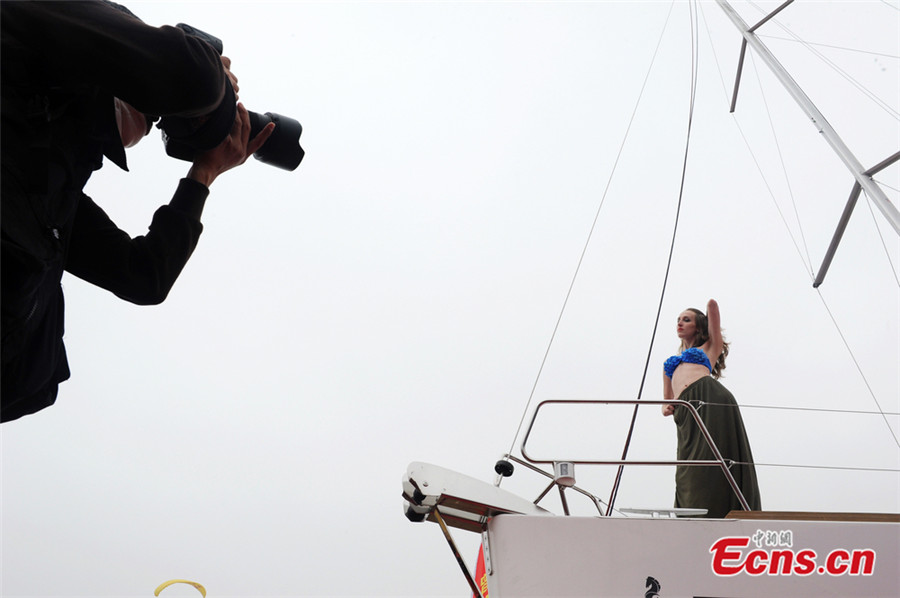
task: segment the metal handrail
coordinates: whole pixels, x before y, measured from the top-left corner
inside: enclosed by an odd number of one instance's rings
[[[731,460],[725,461],[694,406],[687,401],[679,400],[546,400],[539,403],[536,407],[530,423],[522,441],[521,450],[523,457],[531,463],[551,464],[555,462],[565,461],[578,464],[595,465],[647,465],[720,466],[728,482],[744,510],[749,511],[750,507],[728,468],[735,462]],[[652,460],[581,460],[566,458],[547,460],[535,459],[527,454],[526,445],[535,422],[542,407],[548,404],[609,404],[642,405],[677,405],[686,407],[694,419],[713,453],[715,460],[680,460],[669,461]]]
[[[515,462],[526,467],[531,470],[550,479],[551,481],[550,485],[534,500],[534,504],[538,504],[556,483],[553,475],[531,464],[527,461],[522,460],[511,454],[505,454],[504,458]],[[573,484],[570,489],[583,495],[590,499],[601,515],[604,514],[604,503],[597,497],[591,493]]]

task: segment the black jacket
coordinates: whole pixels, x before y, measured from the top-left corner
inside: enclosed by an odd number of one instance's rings
[[[2,247],[0,251],[2,362],[0,422],[15,419],[54,404],[58,383],[70,377],[64,346],[64,307],[60,281],[64,270],[136,304],[154,304],[163,301],[196,245],[202,229],[199,218],[209,189],[193,180],[182,179],[170,203],[157,209],[147,235],[131,239],[82,190],[93,171],[101,167],[104,155],[126,171],[125,153],[116,126],[113,97],[118,97],[148,115],[198,116],[212,111],[224,97],[226,77],[218,54],[207,44],[173,27],[153,28],[107,2],[4,2],[0,3],[2,102],[2,159],[0,165]]]

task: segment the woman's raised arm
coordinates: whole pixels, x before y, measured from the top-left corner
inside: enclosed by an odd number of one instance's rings
[[[724,342],[721,329],[721,322],[719,308],[717,302],[713,299],[709,299],[707,306],[707,314],[709,338],[708,354],[711,362],[715,363],[724,348]]]

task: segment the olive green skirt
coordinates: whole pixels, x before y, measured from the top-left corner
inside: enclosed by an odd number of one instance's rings
[[[690,402],[698,411],[699,415],[724,459],[735,461],[730,471],[747,502],[751,510],[761,510],[760,494],[751,449],[739,408],[731,392],[710,375],[690,384],[680,395],[678,399]],[[742,506],[721,468],[717,466],[677,466],[675,508],[703,508],[708,509],[707,518],[723,518],[730,510],[741,510]],[[677,460],[714,460],[714,455],[695,420],[686,408],[676,407],[674,414],[678,438]]]

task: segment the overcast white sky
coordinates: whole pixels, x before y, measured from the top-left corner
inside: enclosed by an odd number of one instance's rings
[[[249,109],[284,113],[301,120],[307,157],[294,174],[252,162],[214,182],[199,247],[165,304],[135,307],[71,277],[64,278],[71,380],[63,384],[56,407],[2,427],[2,595],[149,596],[160,582],[179,577],[200,581],[215,596],[466,596],[468,589],[437,526],[411,524],[402,516],[400,479],[409,461],[429,461],[491,482],[494,462],[512,444],[669,10],[670,2],[180,2],[127,3],[150,25],[189,23],[223,39]],[[898,473],[778,468],[784,464],[900,469],[900,450],[882,416],[769,410],[750,406],[883,410],[900,436],[899,240],[879,212],[860,202],[820,295],[810,286],[853,183],[815,129],[757,61],[746,65],[737,114],[776,199],[772,199],[726,107],[741,37],[715,4],[704,1],[699,22],[700,82],[678,239],[643,398],[660,398],[661,363],[677,346],[673,325],[680,310],[717,298],[732,350],[724,382],[740,401],[758,466],[764,508],[777,510],[900,511]],[[633,399],[638,394],[657,310],[678,195],[688,109],[691,48],[688,3],[678,1],[533,399]],[[778,20],[859,80],[890,108],[883,111],[838,76],[773,23],[762,28],[769,44],[868,168],[900,147],[900,7],[893,1],[797,2]],[[166,157],[156,133],[129,153],[130,174],[108,165],[94,176],[87,190],[129,233],[143,234],[154,210],[167,200],[189,165]],[[628,414],[604,412],[550,418],[536,431],[534,452],[594,459],[618,457]],[[664,507],[674,500],[673,470],[626,470],[617,506]],[[675,427],[653,407],[639,416],[632,456],[674,457]],[[578,482],[606,499],[612,472],[578,469]],[[533,498],[545,485],[521,469],[503,487]],[[897,203],[900,171],[896,165],[878,177]],[[467,560],[474,565],[478,537],[458,531]],[[774,147],[756,69],[783,154]],[[827,303],[852,351],[852,358],[824,307]],[[753,5],[737,5],[748,21],[759,20]],[[191,596],[196,590],[172,587],[163,596]],[[786,163],[793,203],[780,164]]]

